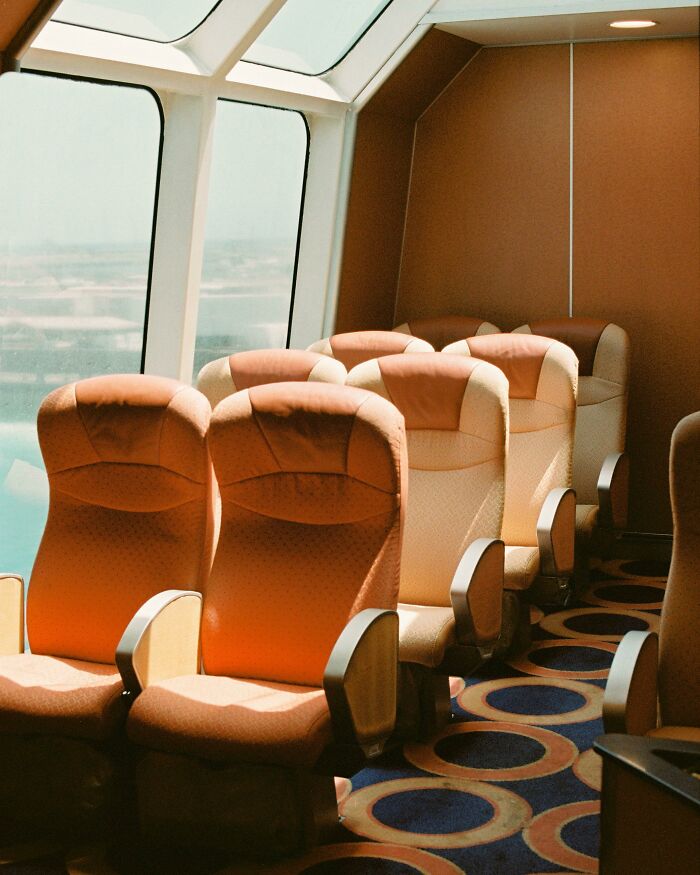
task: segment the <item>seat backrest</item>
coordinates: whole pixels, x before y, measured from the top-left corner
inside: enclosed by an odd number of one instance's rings
[[[503,539],[510,545],[537,546],[536,525],[542,504],[551,488],[571,486],[573,446],[576,406],[577,360],[570,347],[550,338],[517,334],[497,334],[470,338],[448,346],[444,352],[475,356],[497,366],[503,371],[509,382],[510,431],[503,530]]]
[[[325,382],[343,384],[347,373],[341,362],[319,353],[289,349],[264,349],[240,352],[214,360],[202,367],[197,379],[197,387],[209,400],[212,408],[227,396],[241,390],[268,383],[295,381]]]
[[[27,610],[27,631],[32,652],[112,664],[120,636],[138,608],[151,596],[167,588],[200,589],[209,571],[212,551],[212,476],[206,441],[211,406],[201,393],[174,380],[141,375],[112,375],[83,380],[55,390],[43,401],[38,414],[38,434],[50,487],[49,514],[30,580]]]
[[[500,329],[491,323],[477,317],[473,317],[453,314],[441,316],[417,318],[410,320],[395,327],[393,331],[415,336],[423,339],[430,343],[436,350],[441,350],[447,345],[467,337],[485,334],[500,333]]]
[[[391,331],[377,331],[370,330],[337,334],[308,346],[308,350],[338,359],[349,370],[364,361],[386,355],[417,352],[434,352],[433,347],[424,340]]]
[[[296,382],[262,385],[234,394],[219,404],[212,417],[209,443],[222,501],[221,529],[212,571],[205,588],[202,640],[204,669],[207,673],[319,686],[333,644],[349,619],[363,608],[394,608],[397,601],[406,452],[403,417],[391,404],[371,393],[342,386]]]
[[[361,363],[348,374],[348,384],[374,391],[395,404],[405,417],[408,444],[409,476],[409,497],[402,555],[400,601],[416,604],[450,606],[450,583],[459,562],[471,542],[478,537],[500,537],[504,503],[506,446],[508,429],[508,384],[501,371],[491,365],[472,358],[433,353],[417,356],[394,355]]]
[[[698,636],[700,621],[700,410],[679,421],[672,435],[670,459],[670,483],[674,530],[672,561],[661,615],[659,653],[659,700],[661,725],[700,727],[700,640]]]
[[[576,429],[573,468],[573,484],[577,494],[577,502],[584,504],[598,504],[597,483],[603,461],[609,453],[625,451],[630,349],[628,335],[621,327],[603,320],[578,317],[545,320],[531,323],[515,329],[515,333],[528,333],[551,337],[571,346],[579,360],[579,370]]]

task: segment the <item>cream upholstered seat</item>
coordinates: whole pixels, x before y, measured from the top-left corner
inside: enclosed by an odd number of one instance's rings
[[[197,378],[197,387],[210,401],[212,408],[222,400],[235,392],[262,384],[286,381],[305,381],[344,384],[347,371],[341,362],[319,353],[289,349],[264,349],[240,352],[214,360],[201,369]]]
[[[503,545],[500,538],[505,490],[505,460],[508,429],[508,385],[500,369],[472,358],[431,353],[416,356],[394,355],[367,361],[355,367],[348,375],[348,385],[369,389],[392,401],[404,415],[407,429],[409,469],[409,497],[402,552],[399,604],[401,662],[439,670],[443,677],[431,680],[440,706],[449,707],[448,673],[466,675],[491,653],[500,635],[503,586]],[[425,713],[423,734],[431,728],[432,716]]]
[[[476,317],[452,314],[432,317],[421,317],[409,320],[395,327],[393,331],[415,336],[427,341],[437,350],[441,350],[447,345],[467,337],[495,333],[500,333],[500,329],[491,323]]]
[[[567,344],[575,351],[579,361],[579,372],[573,470],[573,483],[577,496],[576,525],[578,543],[586,548],[595,534],[600,543],[589,546],[605,548],[615,530],[625,528],[627,512],[628,464],[625,448],[630,352],[628,336],[622,328],[604,320],[576,317],[533,322],[515,329],[515,333],[529,333],[551,337]]]
[[[309,351],[320,353],[338,360],[349,370],[367,360],[386,355],[419,352],[434,352],[433,347],[424,340],[390,331],[367,330],[337,334],[325,339],[319,340],[308,347]]]
[[[603,715],[605,731],[692,741],[700,741],[700,645],[697,632],[700,621],[700,411],[681,419],[672,434],[670,458],[670,479],[674,532],[672,560],[662,609],[659,633],[636,631],[627,633],[618,647],[612,664],[604,698]]]
[[[0,806],[3,826],[15,841],[25,828],[57,829],[67,834],[100,826],[100,818],[106,818],[118,771],[111,752],[126,716],[124,689],[115,662],[115,649],[137,606],[161,590],[165,582],[193,589],[200,588],[209,571],[212,552],[211,467],[205,441],[211,408],[201,393],[173,380],[134,374],[86,379],[55,390],[42,403],[38,418],[38,432],[50,487],[49,514],[28,590],[26,630],[32,653],[24,652],[22,579],[8,574],[0,578]]]
[[[516,334],[497,334],[470,338],[447,346],[443,352],[475,356],[501,368],[509,381],[510,432],[508,452],[505,505],[502,537],[505,543],[505,589],[513,591],[531,590],[531,596],[537,600],[548,601],[567,597],[569,589],[569,578],[573,569],[575,518],[575,496],[570,487],[576,407],[577,361],[570,347],[549,338]]]
[[[209,443],[222,499],[221,531],[211,574],[205,586],[201,624],[202,673],[163,672],[152,683],[141,650],[153,657],[159,649],[148,637],[160,621],[178,644],[185,627],[200,632],[199,614],[172,619],[145,605],[126,632],[117,657],[128,689],[143,690],[132,707],[127,726],[129,737],[147,751],[137,771],[140,816],[147,831],[164,833],[170,824],[176,838],[223,845],[243,853],[290,853],[337,819],[333,775],[353,772],[368,757],[379,753],[395,727],[398,653],[397,601],[406,455],[404,419],[392,405],[372,393],[329,384],[291,382],[252,387],[223,400],[213,412]],[[245,804],[232,805],[238,793]]]

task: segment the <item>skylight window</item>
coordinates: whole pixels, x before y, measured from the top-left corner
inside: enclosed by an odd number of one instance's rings
[[[353,47],[389,5],[391,0],[288,0],[285,4],[244,55],[242,60],[309,75],[319,75],[336,65]]]
[[[56,21],[136,37],[158,42],[171,42],[181,38],[196,28],[218,4],[218,0],[153,0],[145,3],[141,0],[64,0],[52,18]]]

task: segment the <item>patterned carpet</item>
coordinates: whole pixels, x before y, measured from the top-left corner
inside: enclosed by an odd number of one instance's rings
[[[205,863],[133,861],[128,872],[187,873],[306,875],[454,875],[458,873],[532,875],[536,873],[597,872],[600,762],[590,747],[602,730],[600,712],[605,681],[617,642],[630,629],[657,629],[667,569],[663,563],[611,560],[594,570],[591,584],[568,610],[544,612],[533,607],[533,642],[527,652],[507,664],[490,664],[476,678],[452,680],[454,722],[430,742],[405,745],[403,751],[390,754],[340,787],[343,836],[339,843],[320,847],[301,858],[274,865],[237,864],[211,867]],[[103,875],[128,871],[86,851],[58,861],[55,857],[20,865],[0,866],[0,871],[20,875],[59,873]]]

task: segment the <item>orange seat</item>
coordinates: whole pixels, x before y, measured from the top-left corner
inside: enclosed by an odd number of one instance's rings
[[[455,314],[411,319],[395,327],[393,331],[410,335],[423,339],[432,345],[435,350],[441,350],[447,345],[469,337],[485,334],[500,333],[500,329],[491,323],[476,317],[464,316]]]
[[[494,364],[504,372],[509,382],[510,434],[509,440],[504,518],[502,536],[506,546],[505,588],[512,591],[530,590],[532,597],[545,602],[562,600],[568,598],[574,555],[575,495],[571,487],[573,447],[576,407],[577,361],[571,348],[553,339],[524,334],[496,334],[470,338],[447,346],[442,352],[473,356]]]
[[[308,347],[309,351],[316,352],[339,360],[348,371],[362,362],[385,355],[419,352],[434,352],[433,346],[424,340],[391,331],[368,330],[337,334],[325,339],[320,340]]]
[[[262,385],[234,394],[215,407],[208,439],[222,500],[221,530],[212,571],[204,590],[201,629],[202,674],[162,673],[154,683],[140,668],[139,647],[162,615],[145,607],[127,631],[117,659],[128,686],[144,690],[136,699],[127,722],[129,738],[150,750],[138,775],[141,817],[147,831],[192,831],[192,814],[181,820],[158,794],[158,785],[178,773],[190,776],[176,792],[187,795],[190,782],[205,782],[208,795],[219,779],[221,764],[225,764],[233,786],[256,773],[255,804],[264,804],[270,795],[269,774],[282,775],[304,817],[307,829],[276,850],[284,854],[304,843],[335,806],[332,775],[355,770],[366,757],[378,754],[395,727],[398,635],[397,602],[406,452],[403,418],[390,403],[371,393],[339,386],[295,382]],[[250,852],[245,812],[229,811],[221,799],[222,817],[238,822],[238,832],[222,831],[212,840]],[[302,792],[298,787],[300,767],[322,773],[323,781]],[[180,619],[172,624],[172,641],[181,642],[183,629]],[[198,813],[202,822],[217,816],[208,805]],[[271,821],[280,801],[269,798]],[[155,646],[149,642],[145,650],[158,661]],[[199,617],[189,618],[189,628],[199,629]]]
[[[75,786],[67,798],[54,794],[55,822],[42,825],[79,829],[95,821],[111,790],[110,748],[126,714],[123,686],[115,664],[115,649],[137,606],[170,583],[199,589],[209,570],[212,551],[212,478],[206,440],[210,411],[206,398],[194,390],[168,378],[120,375],[84,380],[53,391],[42,404],[38,415],[38,433],[50,486],[49,513],[28,590],[26,630],[32,653],[24,651],[23,586],[20,579],[11,575],[0,578],[0,758],[0,808],[9,823],[34,819],[34,805],[46,815],[46,800],[36,803],[47,787]],[[84,754],[65,764],[51,757],[38,785],[25,777],[16,758],[18,738],[34,738],[27,755],[39,761],[58,736],[82,741]]]
[[[241,390],[268,383],[291,381],[325,382],[343,384],[347,373],[341,362],[319,353],[289,349],[265,349],[240,352],[209,362],[200,371],[197,380],[197,387],[210,401],[212,408],[228,395]]]

